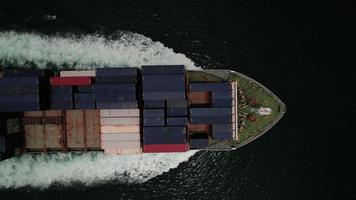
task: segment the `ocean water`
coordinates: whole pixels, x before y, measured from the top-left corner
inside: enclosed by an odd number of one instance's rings
[[[342,1],[335,4],[253,0],[249,1],[177,1],[129,1],[41,1],[37,3],[16,1],[0,1],[0,65],[12,66],[21,65],[26,66],[84,68],[119,65],[136,66],[143,64],[186,64],[189,68],[220,69],[233,69],[256,79],[280,97],[287,104],[287,112],[283,119],[265,135],[252,143],[235,151],[225,152],[189,152],[185,154],[158,155],[130,157],[104,157],[98,153],[40,156],[25,156],[8,160],[0,164],[0,199],[260,199],[355,199],[355,167],[352,161],[356,158],[354,151],[355,109],[353,89],[355,74],[353,70],[355,64],[353,53],[355,32],[352,28],[354,14],[351,4]]]

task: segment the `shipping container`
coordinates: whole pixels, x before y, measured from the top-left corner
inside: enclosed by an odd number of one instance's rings
[[[118,148],[123,149],[137,149],[141,148],[141,145],[139,140],[135,141],[102,141],[101,144],[101,148],[104,149],[114,149]]]
[[[216,130],[213,128],[212,134],[212,138],[215,140],[228,140],[232,139],[232,130],[228,131],[220,130]]]
[[[39,84],[39,78],[37,77],[2,77],[4,78],[0,78],[0,86],[35,86]]]
[[[143,121],[143,126],[157,126],[161,127],[159,126],[163,126],[165,125],[165,121],[163,117],[160,118],[158,117],[154,118],[144,118]]]
[[[174,117],[187,116],[187,108],[167,108],[167,116],[170,117]]]
[[[75,109],[95,109],[96,107],[96,105],[94,101],[92,102],[75,102]]]
[[[143,109],[143,117],[148,118],[152,118],[156,117],[160,118],[164,118],[165,112],[165,110],[163,109]]]
[[[105,118],[101,117],[100,120],[101,125],[138,125],[140,124],[140,120],[139,117],[121,117],[115,118],[111,117],[109,118]]]
[[[190,142],[190,149],[203,149],[207,148],[209,144],[209,140],[207,139],[191,139]]]
[[[224,124],[231,123],[231,116],[215,116],[205,117],[201,116],[197,117],[191,116],[190,121],[193,124]]]
[[[147,92],[155,92],[160,91],[165,92],[184,91],[185,91],[185,86],[184,82],[180,82],[164,81],[160,82],[152,82],[154,83],[148,82],[144,82],[142,85],[142,91]]]
[[[165,106],[165,100],[149,100],[142,102],[144,103],[144,107],[145,109],[148,108],[164,108]]]
[[[4,71],[3,77],[37,77],[44,76],[49,74],[49,71],[46,71],[38,69],[8,69]]]
[[[140,132],[140,126],[138,125],[126,125],[124,126],[101,126],[101,132],[102,134],[113,133],[136,133]]]
[[[95,100],[95,95],[91,93],[76,93],[75,95],[74,93],[75,101],[78,102],[94,102]]]
[[[129,92],[134,93],[135,91],[135,84],[94,84],[94,92],[97,93],[114,93],[118,92],[122,93],[125,92]]]
[[[132,67],[117,67],[115,68],[96,68],[96,75],[97,77],[104,76],[137,76],[137,70],[139,69]]]
[[[39,87],[37,86],[0,86],[0,94],[14,94],[12,95],[19,94],[23,94],[21,95],[28,94],[38,94],[39,92]]]
[[[100,110],[100,117],[139,117],[140,115],[140,110],[138,109],[110,109],[108,110]]]
[[[34,94],[18,95],[6,95],[2,94],[1,96],[0,94],[0,104],[3,103],[9,103],[7,102],[16,103],[38,103],[39,101],[39,96],[38,94]]]
[[[51,92],[53,93],[66,94],[72,94],[73,92],[73,86],[52,86],[51,88]]]
[[[232,100],[230,99],[219,99],[217,100],[213,99],[212,103],[212,107],[217,108],[231,108],[232,104]]]
[[[117,83],[136,83],[137,81],[137,76],[100,76],[95,78],[95,83],[112,83],[110,84]]]
[[[136,100],[136,94],[133,90],[133,92],[124,92],[116,93],[118,92],[110,93],[95,93],[95,99],[98,101],[103,102],[107,102],[124,101],[132,101]]]
[[[146,144],[179,144],[186,143],[186,129],[183,127],[143,127],[143,143]]]
[[[60,71],[60,77],[95,77],[95,70],[88,70],[86,71]]]
[[[231,86],[230,83],[226,82],[213,83],[209,83],[205,82],[207,83],[191,83],[189,84],[189,88],[191,92],[196,92],[211,91],[216,92],[229,91],[231,90]]]
[[[142,78],[142,84],[145,85],[153,85],[162,84],[162,83],[171,85],[175,84],[180,85],[185,85],[185,78],[184,74],[169,74],[165,75],[143,75]]]
[[[190,114],[191,116],[195,116],[200,117],[200,116],[204,117],[213,116],[230,116],[232,115],[231,108],[190,108]]]
[[[77,87],[78,91],[78,93],[93,93],[94,91],[94,86],[92,85],[88,85],[86,86],[79,86]]]
[[[142,73],[143,75],[154,74],[184,74],[185,70],[185,69],[184,65],[144,65],[140,68],[142,69]]]
[[[185,117],[178,117],[176,118],[167,118],[167,126],[186,126],[188,122],[188,119]]]
[[[113,102],[98,102],[97,100],[96,105],[97,109],[130,109],[137,108],[138,106],[137,101],[131,101]]]
[[[0,112],[16,112],[33,111],[40,110],[40,106],[38,102],[33,102],[31,103],[20,103],[22,104],[16,103],[0,103]]]
[[[50,79],[50,85],[53,86],[67,86],[71,85],[74,86],[91,85],[92,81],[91,82],[91,77],[53,77],[51,78]]]
[[[119,149],[121,148],[115,149],[104,149],[104,154],[109,155],[115,155],[120,154],[124,155],[135,154],[141,154],[142,152],[141,146],[140,148],[127,148]]]
[[[120,133],[118,134],[102,134],[101,137],[101,141],[140,141],[140,134],[138,133]]]
[[[51,105],[51,109],[54,110],[60,110],[73,109],[74,107],[73,102],[69,101],[68,102],[62,101],[60,102],[52,102]]]
[[[212,92],[212,99],[214,100],[218,100],[225,99],[232,100],[232,94],[231,92],[233,91],[227,90],[226,91],[222,91],[220,92],[216,91]]]
[[[67,110],[65,118],[66,118],[67,145],[68,149],[80,149],[84,148],[95,149],[100,149],[100,140],[101,142],[100,133],[100,121],[99,110]]]
[[[210,125],[208,124],[188,124],[188,131],[189,133],[200,132],[209,132],[210,128]]]
[[[167,107],[170,108],[187,108],[187,100],[183,99],[185,100],[167,100]]]
[[[145,101],[148,100],[174,100],[185,99],[185,92],[179,91],[181,92],[143,92],[143,98]]]
[[[153,144],[151,145],[144,145],[143,148],[143,152],[146,153],[152,153],[169,152],[185,152],[189,149],[188,148],[187,144]]]
[[[66,147],[66,143],[65,124],[24,124],[25,142],[25,148],[31,151],[36,151],[57,150],[64,150]],[[44,117],[42,118],[51,117],[63,117],[63,111],[49,110],[47,111],[39,111],[25,112],[24,115],[26,117]]]
[[[188,92],[188,98],[189,104],[209,104],[210,102],[210,92]]]

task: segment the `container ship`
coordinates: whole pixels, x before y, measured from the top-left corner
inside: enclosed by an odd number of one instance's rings
[[[185,152],[191,149],[212,150],[234,150],[254,140],[262,135],[278,122],[285,112],[286,108],[282,101],[264,86],[252,79],[240,73],[229,70],[187,70],[184,65],[145,65],[140,68],[123,67],[98,68],[87,70],[73,70],[10,68],[1,68],[0,75],[0,155],[1,160],[25,153],[48,153],[82,151],[102,151],[106,154],[131,154],[173,152]]]

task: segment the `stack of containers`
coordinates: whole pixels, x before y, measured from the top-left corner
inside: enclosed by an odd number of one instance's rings
[[[185,70],[183,65],[174,65],[162,66],[142,66],[142,85],[144,106],[143,115],[143,150],[145,153],[156,152],[180,152],[187,151],[186,136],[187,114],[187,104],[185,92]]]
[[[23,69],[21,70],[6,70],[2,78],[0,78],[0,112],[18,112],[34,110],[40,110],[40,88],[39,86],[41,77],[44,76],[44,72],[39,70],[27,70]],[[40,85],[44,86],[47,84],[43,81]]]
[[[80,86],[74,87],[74,91],[71,92],[74,93],[74,108],[77,109],[94,109],[96,108],[95,103],[95,97],[93,91],[93,86],[91,85],[83,85],[85,86]],[[60,73],[60,77],[95,77],[96,72],[94,71],[96,70],[89,70],[85,71],[61,71]],[[69,86],[70,87],[71,87],[73,91],[73,87]]]
[[[84,76],[68,77],[70,76],[66,77],[53,77],[50,79],[50,83],[52,87],[51,104],[51,108],[54,109],[66,110],[67,109],[72,109],[74,108],[73,99],[73,91],[74,87],[79,86],[90,86],[92,82],[90,77]]]
[[[190,108],[190,122],[193,124],[212,124],[211,136],[213,140],[228,140],[232,138],[232,108],[231,110],[232,102],[232,93],[231,84],[227,82],[218,82],[214,83],[190,83],[189,88],[191,92],[210,92],[212,99],[211,104],[211,108]],[[199,147],[202,141],[191,141],[191,144],[196,143],[193,146]]]
[[[101,136],[101,146],[105,154],[137,154],[142,152],[140,142],[140,112],[138,108],[134,109],[108,109],[100,110]]]
[[[138,107],[136,97],[137,70],[137,68],[133,68],[127,67],[126,68],[122,67],[123,68],[96,68],[96,74],[95,83],[93,87],[96,103],[96,107],[99,109],[133,109]]]
[[[22,144],[21,131],[20,124],[20,119],[18,118],[14,118],[10,119],[5,119],[1,121],[0,122],[0,160],[5,157],[9,155],[13,155],[15,151],[16,148],[20,148]]]

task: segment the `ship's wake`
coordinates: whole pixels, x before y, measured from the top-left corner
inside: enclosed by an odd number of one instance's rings
[[[17,188],[29,186],[43,189],[55,184],[69,186],[73,183],[80,183],[85,185],[89,185],[114,181],[129,183],[141,183],[161,174],[168,171],[172,168],[176,168],[180,163],[188,160],[197,151],[189,151],[184,153],[166,153],[152,154],[108,156],[100,152],[73,153],[40,154],[36,155],[28,154],[8,159],[0,162],[0,188]]]
[[[118,33],[114,40],[95,35],[77,36],[47,36],[31,33],[20,33],[9,31],[0,33],[0,65],[23,66],[45,68],[54,66],[59,68],[63,67],[72,68],[88,68],[109,66],[118,67],[123,66],[138,67],[145,64],[183,64],[189,69],[196,69],[194,63],[183,54],[176,53],[159,42],[155,42],[144,36],[132,33]],[[87,185],[115,180],[123,182],[143,182],[176,167],[182,162],[187,161],[196,151],[190,151],[185,153],[151,154],[120,156],[106,156],[99,152],[78,153],[39,155],[23,155],[0,162],[0,188],[16,188],[29,186],[31,187],[46,188],[54,184],[67,185],[73,183],[81,183]]]

